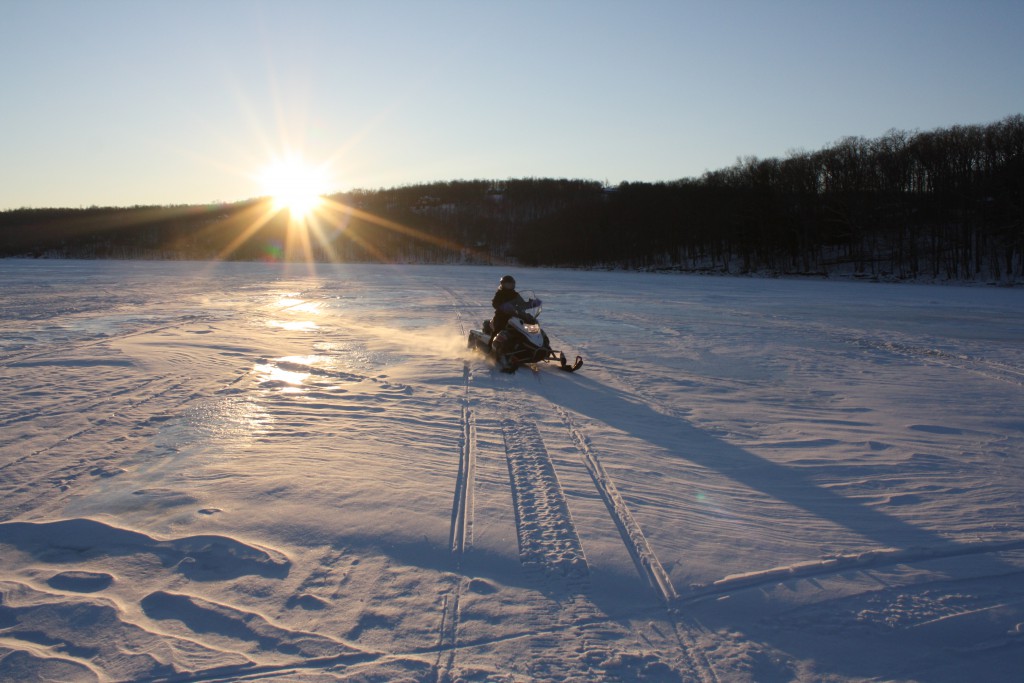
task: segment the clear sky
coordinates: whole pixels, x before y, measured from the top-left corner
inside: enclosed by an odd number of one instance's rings
[[[603,182],[675,180],[730,166],[740,157],[784,157],[793,150],[816,150],[846,136],[878,137],[893,128],[910,131],[995,121],[1024,111],[1024,0],[729,0],[701,2],[685,0],[265,0],[0,0],[0,208],[191,203],[240,200],[264,194],[258,172],[276,159],[297,154],[327,173],[325,192],[456,179],[540,177],[584,178]]]

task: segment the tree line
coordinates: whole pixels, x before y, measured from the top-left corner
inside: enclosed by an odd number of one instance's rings
[[[991,124],[957,126],[925,132],[890,131],[878,138],[847,137],[814,152],[794,152],[783,158],[747,158],[697,178],[656,183],[628,182],[612,188],[591,180],[538,178],[436,182],[332,195],[303,231],[283,213],[271,212],[267,199],[201,206],[64,209],[22,209],[0,213],[0,256],[42,256],[75,258],[288,259],[446,263],[518,263],[529,265],[683,270],[703,272],[838,275],[899,279],[924,278],[1012,283],[1024,280],[1024,115],[1015,115]]]

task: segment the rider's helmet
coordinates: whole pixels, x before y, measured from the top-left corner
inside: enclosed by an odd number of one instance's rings
[[[500,282],[500,286],[502,289],[511,290],[515,289],[516,282],[514,278],[510,275],[506,275],[501,278]]]

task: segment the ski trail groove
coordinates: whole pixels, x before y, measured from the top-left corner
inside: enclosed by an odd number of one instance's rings
[[[664,569],[614,483],[604,469],[597,455],[586,438],[575,424],[567,411],[560,407],[556,407],[558,413],[569,432],[573,442],[581,455],[583,462],[615,523],[625,545],[641,575],[656,592],[666,605],[672,605],[679,597],[667,573]]]
[[[442,287],[441,290],[445,292],[450,298],[453,306],[458,323],[461,335],[465,337],[468,333],[462,315],[462,310],[465,306],[465,304],[455,292],[450,288],[446,287]]]
[[[463,361],[463,394],[461,401],[459,460],[452,506],[449,548],[457,566],[461,568],[462,558],[472,542],[472,529],[474,510],[474,486],[476,463],[476,419],[470,400],[470,389],[472,374],[469,362]],[[452,672],[459,649],[458,636],[461,597],[468,583],[466,577],[461,577],[456,585],[443,596],[441,619],[438,636],[437,655],[433,666],[434,680],[440,682],[452,681]],[[456,297],[451,290],[445,289],[455,302],[456,314],[462,334],[466,333]]]
[[[1019,387],[1024,386],[1024,368],[1018,367],[1011,362],[996,360],[975,355],[947,351],[937,347],[909,341],[865,335],[861,332],[852,331],[841,336],[837,330],[828,330],[837,338],[855,347],[883,353],[923,363],[929,363],[956,370],[973,373],[994,380],[1011,384]]]
[[[695,585],[681,602],[689,604],[747,589],[779,582],[783,580],[808,579],[866,569],[921,563],[937,559],[963,557],[1016,551],[1024,548],[1024,540],[1017,539],[1005,541],[982,541],[958,544],[947,548],[918,547],[903,549],[882,549],[847,555],[837,555],[829,558],[729,576],[703,585]]]
[[[646,649],[664,654],[660,661],[668,665],[671,658],[671,666],[679,678],[673,679],[705,683],[721,683],[719,678],[702,648],[695,638],[693,633],[707,633],[706,629],[698,624],[687,624],[678,614],[669,614],[665,621],[649,621],[636,625],[637,632]]]
[[[177,320],[168,321],[154,326],[148,326],[133,330],[96,338],[78,339],[64,342],[57,353],[51,348],[39,350],[32,348],[24,350],[16,350],[5,355],[0,355],[0,367],[8,367],[10,363],[18,363],[37,358],[57,355],[58,353],[65,356],[80,350],[111,343],[138,336],[180,328],[185,325],[203,321],[199,316],[189,315]]]
[[[475,416],[469,398],[469,388],[471,377],[469,362],[464,362],[464,395],[461,402],[461,430],[459,454],[459,463],[452,510],[449,547],[458,564],[466,550],[472,543],[472,532],[474,499],[473,492],[476,466],[475,425]]]
[[[457,587],[443,597],[441,622],[439,630],[437,646],[437,655],[434,665],[435,680],[439,682],[445,682],[453,680],[451,674],[459,647],[457,638],[460,616],[460,598],[467,580],[463,576]]]
[[[525,420],[506,419],[501,422],[510,477],[521,563],[525,566],[542,568],[545,573],[570,578],[588,576],[589,567],[566,500],[552,462],[535,424]]]
[[[168,377],[144,382],[141,386],[153,392],[139,398],[132,392],[118,392],[109,403],[107,416],[71,433],[58,436],[56,441],[0,465],[0,489],[7,497],[14,514],[29,509],[40,501],[51,499],[55,489],[62,493],[70,489],[77,480],[86,476],[110,477],[124,471],[120,466],[124,458],[134,457],[146,446],[139,442],[149,443],[144,431],[141,435],[134,433],[171,418],[200,396],[183,383]],[[103,443],[104,451],[91,457],[68,457],[68,453],[78,453],[90,446],[80,444],[88,437],[94,437]],[[158,413],[147,414],[143,409],[157,400],[167,402]],[[102,436],[104,430],[123,429],[112,439]],[[27,463],[36,463],[38,470],[29,474],[22,470]],[[126,393],[128,397],[122,400],[121,395]]]
[[[692,635],[692,628],[684,626],[674,618],[671,623],[675,637],[679,645],[685,661],[702,683],[719,683],[719,679],[706,655],[704,649],[699,646]]]

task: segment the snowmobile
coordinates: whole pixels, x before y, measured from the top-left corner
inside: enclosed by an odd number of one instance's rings
[[[584,363],[579,355],[571,365],[563,352],[552,349],[548,336],[541,328],[537,319],[541,312],[540,302],[530,296],[523,295],[527,302],[536,302],[535,306],[520,304],[510,318],[504,329],[497,331],[491,330],[491,320],[484,321],[483,330],[471,330],[468,337],[468,349],[478,349],[493,358],[503,372],[512,373],[521,365],[553,361],[557,361],[561,370],[571,372],[578,370]]]

